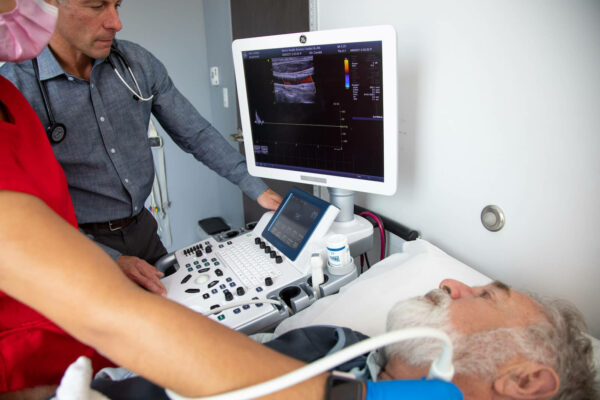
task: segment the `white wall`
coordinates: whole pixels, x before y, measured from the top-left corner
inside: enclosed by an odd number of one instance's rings
[[[209,80],[203,2],[195,0],[178,0],[174,2],[167,2],[160,0],[128,0],[123,2],[120,13],[124,27],[117,37],[134,41],[148,49],[164,63],[176,87],[189,99],[199,112],[227,137],[230,132],[219,123],[214,121],[209,96]],[[190,155],[184,152],[159,128],[161,135],[165,140],[165,151],[168,186],[171,203],[170,213],[173,242],[170,251],[178,249],[201,239],[197,221],[205,217],[222,216],[233,228],[243,225],[242,194],[238,188],[197,161]]]
[[[571,300],[583,311],[594,335],[600,337],[600,260],[600,242],[598,232],[600,225],[600,2],[595,0],[459,0],[450,2],[442,0],[317,0],[318,29],[380,24],[394,24],[398,36],[400,147],[398,192],[392,197],[357,195],[357,202],[422,232],[423,237],[458,258],[492,277],[518,287]],[[484,229],[479,218],[482,207],[495,203],[505,211],[507,222],[503,230],[494,234]]]

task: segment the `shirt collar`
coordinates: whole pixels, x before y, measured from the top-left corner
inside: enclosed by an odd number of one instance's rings
[[[63,69],[58,62],[49,47],[50,46],[46,46],[37,58],[39,68],[40,76],[41,81],[47,80],[63,75],[70,76]],[[105,61],[105,59],[95,59],[94,62],[93,69],[97,65]]]
[[[366,368],[369,374],[372,381],[377,381],[378,376],[381,371],[386,363],[386,358],[382,351],[378,350],[370,352],[367,358],[366,364]]]
[[[37,58],[39,69],[40,76],[40,80],[46,80],[54,78],[61,75],[66,74],[56,59],[48,46],[47,45]]]

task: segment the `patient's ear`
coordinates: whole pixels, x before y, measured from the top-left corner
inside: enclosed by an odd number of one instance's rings
[[[523,362],[511,366],[505,370],[494,382],[494,390],[498,393],[513,399],[545,399],[554,395],[559,390],[560,380],[553,368],[542,364],[531,362]]]

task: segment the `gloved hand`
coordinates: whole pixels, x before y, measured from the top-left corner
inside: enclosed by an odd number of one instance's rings
[[[432,399],[447,400],[462,400],[463,396],[457,386],[452,383],[439,380],[431,380],[423,379],[421,380],[391,380],[374,382],[370,381],[366,381],[367,389],[366,400],[399,400],[403,399],[418,400],[428,400]]]

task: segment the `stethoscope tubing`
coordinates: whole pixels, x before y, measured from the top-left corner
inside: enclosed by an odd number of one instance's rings
[[[106,60],[111,66],[116,75],[125,87],[133,94],[133,98],[137,101],[149,101],[153,99],[154,93],[147,97],[143,96],[137,80],[125,55],[113,45],[109,54]],[[32,63],[38,85],[41,93],[44,107],[50,124],[46,128],[48,137],[51,143],[60,143],[64,138],[66,134],[66,126],[60,123],[55,120],[45,82],[41,80],[37,58],[33,58]],[[111,57],[114,53],[119,58],[120,58],[132,79],[137,89],[137,92],[129,85],[118,71]]]

